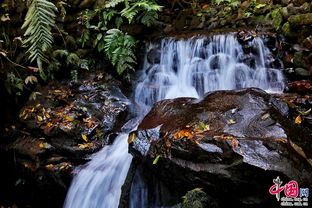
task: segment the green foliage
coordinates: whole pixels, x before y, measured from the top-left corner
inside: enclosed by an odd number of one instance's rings
[[[24,82],[21,78],[17,77],[14,73],[10,72],[9,72],[5,81],[5,85],[7,90],[9,94],[12,94],[14,91],[16,95],[21,95],[21,91],[23,91],[24,87]]]
[[[232,0],[213,0],[213,4],[218,6],[218,5],[222,4],[226,4],[231,7],[237,7],[239,6],[241,2],[240,1]]]
[[[110,0],[106,3],[105,7],[108,8],[116,7],[117,5],[123,2],[125,2],[125,0]]]
[[[33,0],[30,6],[26,15],[24,24],[22,25],[22,29],[27,28],[24,34],[27,37],[23,44],[28,48],[27,53],[29,53],[29,58],[32,63],[35,59],[38,67],[42,71],[42,61],[49,63],[45,53],[48,49],[52,47],[53,37],[51,31],[51,27],[55,27],[55,20],[56,16],[55,13],[57,10],[56,6],[52,3],[46,0]]]
[[[118,74],[122,74],[125,70],[130,70],[128,69],[134,70],[132,64],[136,63],[136,58],[134,54],[133,49],[135,46],[135,41],[133,37],[117,29],[111,29],[107,31],[107,34],[104,39],[105,43],[105,51],[113,66],[115,66],[118,73]]]
[[[121,16],[125,17],[128,20],[129,24],[133,23],[136,16],[141,13],[142,15],[139,16],[138,19],[141,23],[145,25],[150,26],[155,22],[158,17],[158,16],[157,12],[161,11],[162,7],[152,1],[148,0],[144,0],[140,1],[134,2],[128,7],[127,7],[120,12]]]

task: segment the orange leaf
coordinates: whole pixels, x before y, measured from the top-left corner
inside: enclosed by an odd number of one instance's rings
[[[68,122],[72,122],[74,119],[73,118],[69,116],[65,116],[65,118]]]
[[[298,115],[295,120],[296,125],[297,124],[301,124],[302,123],[302,119],[300,115]]]
[[[185,137],[188,139],[192,139],[194,137],[192,133],[192,130],[190,129],[183,129],[181,130],[176,133],[175,132],[174,139],[181,139]]]
[[[82,139],[86,142],[88,142],[88,139],[86,135],[82,134],[81,135]]]

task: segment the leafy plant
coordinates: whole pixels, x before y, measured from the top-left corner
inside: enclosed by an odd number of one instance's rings
[[[126,17],[130,25],[134,20],[136,16],[140,13],[142,13],[143,14],[138,17],[138,20],[140,20],[142,24],[149,26],[153,24],[156,20],[158,17],[158,16],[157,12],[161,11],[162,7],[150,0],[144,0],[140,1],[134,2],[128,7],[127,7],[120,12],[121,16]]]
[[[55,27],[55,21],[57,8],[54,4],[46,0],[33,0],[30,6],[26,15],[24,24],[22,25],[22,29],[27,28],[24,34],[27,37],[23,44],[28,48],[27,53],[29,53],[30,62],[36,60],[38,68],[42,71],[42,62],[49,62],[45,54],[48,49],[52,47],[53,37],[51,31],[51,27]]]
[[[125,70],[130,70],[128,69],[134,70],[133,66],[131,65],[136,63],[136,58],[133,50],[135,46],[135,41],[133,37],[117,29],[111,29],[107,31],[107,34],[104,39],[105,43],[104,49],[113,66],[115,66],[118,73],[118,74],[122,74]]]

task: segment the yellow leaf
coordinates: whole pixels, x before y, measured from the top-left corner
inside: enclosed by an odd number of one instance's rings
[[[42,121],[43,119],[41,116],[37,115],[37,117],[38,121]]]
[[[301,124],[302,123],[302,119],[300,115],[298,115],[295,120],[296,125],[297,124]]]
[[[135,142],[136,138],[137,138],[135,133],[133,132],[129,134],[128,139],[128,144],[130,144],[134,142]]]
[[[293,103],[285,99],[286,100],[282,100],[287,103],[290,108],[296,108],[297,106]]]
[[[282,142],[282,143],[286,143],[286,140],[284,139],[279,138],[275,139],[275,141]]]
[[[158,163],[160,156],[159,154],[154,160],[152,164],[155,165]]]
[[[47,113],[45,113],[45,116],[48,118],[50,118],[50,115]]]
[[[90,148],[94,145],[92,143],[88,142],[89,143],[82,144],[78,144],[78,148],[82,149],[89,148]]]
[[[69,116],[65,116],[65,118],[68,122],[72,122],[74,119],[73,118]]]
[[[301,112],[299,111],[300,114],[304,116],[308,115],[311,111],[311,107],[310,109],[304,112]]]
[[[55,93],[61,93],[63,91],[59,90],[54,90]]]
[[[199,191],[203,189],[204,188],[195,188],[192,190],[197,191]]]
[[[187,139],[192,139],[194,137],[192,133],[192,130],[188,129],[183,129],[181,130],[176,133],[175,132],[174,139],[181,139],[185,137],[189,138]]]
[[[81,135],[82,139],[86,142],[88,142],[88,139],[86,135],[82,134]]]
[[[231,119],[230,122],[232,124],[236,124],[237,122]]]
[[[36,108],[38,108],[42,105],[40,104],[38,104],[37,103]]]
[[[39,146],[40,148],[44,148],[46,146],[42,143],[40,143]]]
[[[31,113],[34,112],[35,108],[32,108],[30,111]]]
[[[54,166],[53,164],[49,164],[45,166],[45,167],[50,169],[55,167]]]

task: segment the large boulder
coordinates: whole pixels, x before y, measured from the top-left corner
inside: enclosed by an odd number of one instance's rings
[[[3,168],[2,174],[7,176],[0,179],[1,184],[3,182],[7,183],[4,187],[13,192],[9,195],[15,195],[13,201],[22,207],[29,204],[33,207],[62,207],[65,196],[73,175],[74,168],[89,161],[87,156],[101,149],[103,145],[110,144],[116,136],[115,132],[119,131],[125,120],[127,107],[130,103],[121,91],[120,87],[121,83],[110,76],[101,72],[84,75],[82,80],[73,83],[69,80],[65,80],[61,82],[53,82],[40,90],[41,95],[34,101],[30,101],[21,109],[19,120],[13,125],[7,128],[6,132],[0,142],[0,158],[5,158],[6,161],[0,160]]]
[[[272,207],[277,202],[275,196],[269,195],[269,188],[273,185],[272,180],[278,176],[286,183],[291,180],[297,180],[300,187],[311,187],[312,156],[311,131],[288,119],[288,105],[259,89],[252,88],[233,91],[219,91],[208,94],[201,100],[190,98],[180,98],[161,101],[156,103],[140,124],[137,130],[131,133],[129,137],[130,147],[130,152],[136,157],[147,172],[146,177],[153,175],[165,184],[173,192],[183,195],[188,191],[198,187],[202,188],[209,196],[211,207],[252,206]],[[152,198],[156,196],[148,196]]]

